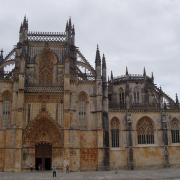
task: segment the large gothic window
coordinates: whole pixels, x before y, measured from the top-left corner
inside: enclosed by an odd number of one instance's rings
[[[120,141],[119,134],[119,120],[117,118],[113,118],[111,121],[111,139],[112,147],[119,147],[120,143],[118,142]]]
[[[125,94],[123,89],[121,88],[120,87],[119,93],[119,97],[120,105],[126,104],[125,103]]]
[[[3,92],[2,99],[2,112],[3,126],[6,127],[8,126],[10,122],[10,118],[11,104],[11,96],[9,92],[5,92],[4,94]]]
[[[84,124],[85,120],[86,120],[86,116],[87,104],[87,97],[85,93],[80,93],[79,100],[79,118],[80,122]]]
[[[47,47],[45,47],[42,52],[37,58],[38,63],[39,67],[39,84],[44,86],[45,85],[47,86],[52,85],[53,81],[54,83],[55,77],[54,75],[56,74],[56,72],[54,68],[57,62],[57,59],[53,52]]]
[[[134,90],[134,95],[133,93],[134,99],[134,103],[136,104],[140,103],[140,91],[138,87],[135,87]]]
[[[154,128],[152,120],[149,118],[145,117],[141,119],[140,119],[137,125],[137,130],[138,144],[154,144]]]
[[[171,122],[171,131],[172,143],[180,143],[180,131],[179,124],[177,119],[173,119]]]

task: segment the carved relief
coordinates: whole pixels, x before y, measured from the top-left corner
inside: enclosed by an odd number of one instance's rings
[[[55,72],[54,68],[57,63],[57,59],[54,53],[47,47],[45,47],[42,52],[37,58],[38,67],[39,71],[39,84],[42,85],[51,85],[53,83],[56,78],[56,74],[53,73]]]
[[[62,130],[50,117],[46,111],[42,111],[37,117],[34,121],[30,122],[26,128],[23,133],[23,137],[24,145],[27,146],[31,146],[31,147],[38,143],[43,142],[47,142],[55,146],[63,147],[63,134]]]
[[[46,93],[40,94],[35,93],[37,94],[29,94],[25,96],[25,102],[47,102],[45,103],[52,102],[59,102],[63,103],[63,92],[59,92],[58,94],[53,94],[49,95],[49,92],[47,95]]]
[[[97,167],[97,149],[95,148],[84,148],[86,149],[81,149],[80,152],[81,168],[82,169],[96,169]]]

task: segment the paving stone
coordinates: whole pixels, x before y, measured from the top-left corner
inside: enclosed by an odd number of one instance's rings
[[[127,170],[118,170],[117,172],[113,171],[103,171],[83,172],[72,172],[68,174],[60,172],[59,170],[57,173],[57,177],[55,178],[52,177],[52,172],[24,172],[20,173],[6,172],[0,172],[0,180],[133,180],[180,180],[180,168],[166,168],[168,169],[139,170],[135,170],[131,171]]]

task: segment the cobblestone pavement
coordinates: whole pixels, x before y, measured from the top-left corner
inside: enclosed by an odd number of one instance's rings
[[[72,172],[68,174],[63,173],[61,172],[57,172],[57,177],[55,178],[52,177],[52,172],[24,172],[20,173],[4,172],[0,172],[0,180],[54,180],[104,180],[153,180],[180,180],[180,168],[168,168],[166,169],[146,170],[135,170],[131,171],[125,170],[120,170],[116,172],[114,171],[104,171],[84,172]]]

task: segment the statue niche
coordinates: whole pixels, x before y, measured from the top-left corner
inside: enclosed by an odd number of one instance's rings
[[[38,74],[37,76],[39,80],[39,84],[45,86],[51,85],[56,82],[56,72],[57,65],[56,67],[57,61],[57,59],[55,55],[49,48],[45,47],[41,53],[37,57],[36,61],[38,66]]]

